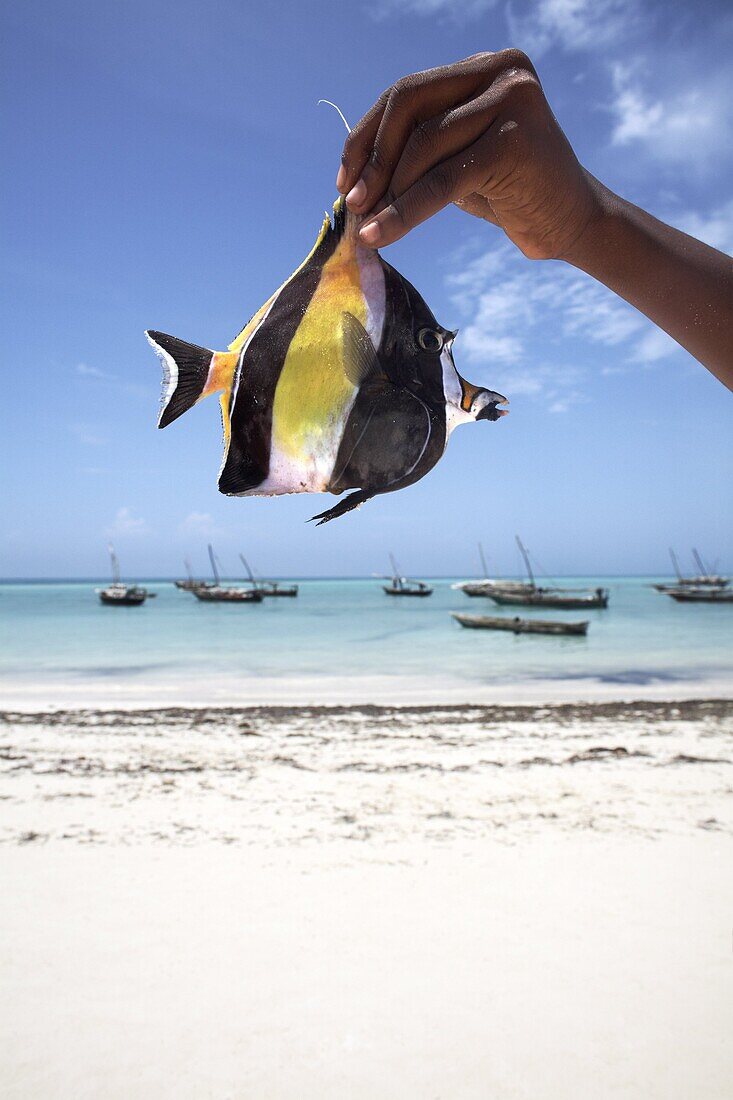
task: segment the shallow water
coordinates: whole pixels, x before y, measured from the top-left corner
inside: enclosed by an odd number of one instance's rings
[[[621,690],[638,698],[646,693],[727,694],[733,690],[733,606],[680,605],[649,587],[651,578],[589,578],[564,579],[562,584],[606,585],[612,592],[607,611],[571,612],[521,610],[522,615],[591,620],[587,638],[538,637],[464,630],[450,618],[450,610],[512,615],[515,609],[497,609],[489,599],[471,599],[450,587],[450,580],[434,581],[434,594],[425,600],[386,598],[378,580],[302,580],[298,599],[270,599],[251,607],[204,604],[167,582],[145,582],[158,596],[139,608],[107,608],[98,603],[92,582],[7,584],[0,586],[0,699],[7,705],[102,705],[106,702],[152,705],[156,702],[206,703],[357,701],[405,698],[471,702],[509,697],[586,697]]]

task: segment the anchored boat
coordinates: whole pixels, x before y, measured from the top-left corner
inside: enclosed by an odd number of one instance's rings
[[[212,547],[209,543],[208,550],[214,578],[214,583],[197,586],[191,589],[195,597],[202,602],[224,602],[241,604],[248,603],[261,603],[264,595],[255,587],[228,586],[230,585],[222,585],[216,558]]]
[[[387,577],[391,583],[382,587],[386,595],[393,596],[426,597],[432,595],[433,589],[424,582],[408,578],[401,575],[393,555],[389,553],[390,561],[393,571],[392,577]]]
[[[468,597],[487,597],[497,590],[513,592],[527,591],[531,586],[525,582],[508,581],[497,578],[489,578],[488,569],[481,542],[478,546],[481,563],[483,570],[483,578],[478,580],[459,582],[450,586],[454,589],[462,591]]]
[[[564,622],[548,620],[530,619],[484,616],[452,612],[452,617],[464,627],[472,629],[485,629],[505,631],[517,634],[526,633],[552,635],[587,635],[589,621]]]
[[[293,598],[298,596],[298,585],[281,584],[280,582],[273,581],[256,578],[244,555],[240,554],[240,558],[247,571],[251,584],[261,593],[263,597],[288,597]]]
[[[545,607],[569,610],[604,609],[608,606],[609,594],[608,589],[600,587],[594,589],[565,589],[557,587],[543,587],[537,586],[528,553],[521,540],[517,534],[516,542],[524,560],[529,579],[528,585],[522,590],[518,591],[502,587],[491,590],[488,594],[493,601],[501,606],[520,606]]]
[[[709,587],[681,587],[666,590],[666,594],[678,602],[719,603],[733,603],[733,589],[722,587],[715,588]]]
[[[668,594],[675,590],[682,588],[713,588],[720,589],[727,588],[730,582],[729,578],[712,573],[705,565],[696,549],[692,549],[693,558],[697,567],[700,571],[699,575],[683,576],[680,570],[678,561],[674,550],[670,547],[669,552],[676,577],[676,582],[670,583],[657,583],[652,586],[658,591]]]
[[[174,580],[175,587],[181,590],[188,591],[192,591],[196,588],[210,586],[210,582],[207,582],[195,579],[192,574],[191,565],[189,560],[185,558],[184,563],[187,575],[186,579]]]
[[[95,590],[101,602],[108,606],[140,606],[149,598],[154,598],[156,594],[150,592],[142,586],[125,584],[120,577],[119,563],[113,546],[110,544],[108,548],[110,554],[113,582],[105,588]]]

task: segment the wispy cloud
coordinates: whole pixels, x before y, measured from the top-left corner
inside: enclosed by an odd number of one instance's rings
[[[108,438],[97,429],[96,426],[83,423],[75,423],[69,425],[69,431],[76,437],[78,441],[88,446],[103,446],[107,444]]]
[[[110,377],[107,373],[96,367],[82,362],[76,365],[76,373],[83,377],[89,377],[101,379],[105,379]]]
[[[104,531],[106,537],[113,538],[144,535],[148,533],[149,529],[147,522],[141,517],[135,516],[129,507],[125,506],[118,509],[113,521]]]
[[[223,533],[223,529],[216,524],[212,516],[208,513],[192,511],[180,524],[178,529],[181,535],[199,538],[212,538]]]
[[[507,4],[506,13],[512,43],[528,52],[532,56],[539,56],[555,46],[570,51],[603,50],[625,38],[641,20],[641,6],[638,0],[521,0]]]
[[[456,22],[463,23],[480,16],[497,5],[498,0],[375,0],[371,1],[369,9],[374,18],[381,19],[406,14],[430,17],[443,16]]]
[[[454,304],[465,319],[456,353],[484,370],[486,376],[475,379],[511,396],[521,394],[542,401],[551,412],[562,412],[585,398],[586,371],[567,359],[577,360],[579,349],[597,362],[601,374],[630,369],[633,363],[653,364],[677,351],[678,345],[605,287],[572,268],[558,263],[531,263],[507,243],[487,253],[459,260],[460,267],[446,277]]]
[[[643,63],[639,59],[634,63],[616,63],[611,67],[614,95],[611,107],[615,120],[611,137],[612,144],[619,146],[636,146],[648,155],[663,160],[682,163],[691,167],[711,157],[720,149],[721,135],[727,128],[726,120],[731,114],[731,93],[715,76],[711,79],[705,76],[689,86],[652,92],[642,73]]]

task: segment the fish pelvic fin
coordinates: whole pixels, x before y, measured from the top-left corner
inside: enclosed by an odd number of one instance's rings
[[[158,427],[163,428],[173,422],[202,398],[220,390],[230,391],[238,358],[236,353],[214,351],[188,343],[170,335],[151,330],[146,333],[146,337],[161,361],[163,372],[163,379]]]
[[[315,526],[319,526],[332,520],[338,518],[359,507],[375,494],[364,490],[359,490],[342,499],[339,503],[332,508],[312,517],[308,522],[318,521]]]

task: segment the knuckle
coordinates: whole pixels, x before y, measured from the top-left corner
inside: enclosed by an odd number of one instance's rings
[[[407,156],[416,159],[420,158],[431,150],[435,142],[437,136],[436,125],[430,120],[426,120],[419,123],[413,131],[405,151]]]
[[[512,47],[500,51],[496,56],[503,67],[507,68],[526,69],[533,72],[534,68],[527,54],[522,50]]]
[[[430,197],[438,202],[445,203],[449,201],[452,195],[455,181],[453,171],[445,165],[442,165],[437,167],[425,177],[425,186]]]
[[[538,80],[530,73],[526,71],[514,71],[503,80],[503,92],[504,98],[513,102],[530,102],[536,100],[541,93],[541,89]]]
[[[381,173],[385,171],[386,167],[386,159],[382,148],[380,142],[376,142],[370,153],[368,162],[370,169],[377,173]]]
[[[423,74],[417,73],[402,78],[396,82],[392,89],[389,104],[390,108],[394,108],[403,109],[413,101],[416,93],[422,82]]]
[[[401,229],[406,229],[408,221],[408,200],[403,197],[391,204],[390,209],[394,218]]]

